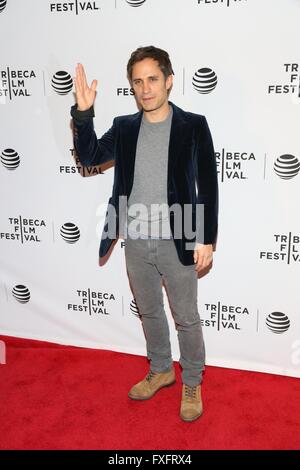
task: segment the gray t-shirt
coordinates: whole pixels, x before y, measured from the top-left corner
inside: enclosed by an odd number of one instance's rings
[[[143,114],[138,137],[135,162],[133,187],[128,202],[128,215],[127,219],[128,229],[128,236],[135,238],[139,237],[144,238],[173,238],[170,227],[167,194],[167,184],[168,154],[170,133],[173,110],[170,105],[170,111],[165,121],[150,123]]]

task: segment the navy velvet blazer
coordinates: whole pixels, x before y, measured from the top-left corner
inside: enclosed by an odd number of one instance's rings
[[[212,244],[216,242],[218,222],[218,188],[216,162],[212,138],[205,116],[185,111],[169,101],[173,109],[168,158],[168,168],[167,191],[169,207],[176,203],[184,209],[184,204],[192,204],[193,229],[195,229],[195,213],[196,204],[204,204],[204,225],[203,236],[200,242],[206,244]],[[77,103],[71,107],[71,114],[73,118],[74,140],[74,147],[82,166],[92,166],[102,164],[114,159],[114,180],[112,194],[108,202],[116,208],[116,235],[112,237],[103,236],[108,227],[108,211],[107,213],[99,250],[100,257],[106,256],[111,246],[118,238],[119,216],[119,196],[129,196],[133,185],[134,169],[137,141],[143,110],[133,114],[114,118],[112,126],[99,140],[96,135],[93,122],[94,112],[93,106],[85,111],[77,111]],[[194,264],[193,255],[193,250],[186,248],[186,242],[191,243],[197,239],[185,239],[184,229],[182,238],[174,238],[175,244],[180,261],[185,265]],[[174,236],[174,214],[170,210],[170,222],[171,230]]]

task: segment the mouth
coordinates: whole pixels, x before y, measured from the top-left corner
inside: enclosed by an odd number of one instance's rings
[[[153,99],[154,98],[143,98],[143,101],[147,102]]]

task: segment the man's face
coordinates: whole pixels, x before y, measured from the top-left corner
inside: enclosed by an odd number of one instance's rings
[[[134,90],[137,103],[147,112],[153,111],[162,107],[168,100],[167,90],[172,86],[172,74],[166,80],[159,66],[157,61],[151,58],[146,58],[134,64],[132,71],[132,86]]]

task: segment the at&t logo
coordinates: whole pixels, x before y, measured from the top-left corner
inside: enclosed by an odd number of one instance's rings
[[[137,317],[141,318],[141,316],[135,299],[132,299],[131,303],[130,301],[130,309],[131,313]]]
[[[25,303],[29,302],[30,298],[30,293],[29,289],[25,286],[20,284],[15,286],[14,287],[12,290],[12,294],[15,299],[19,302],[21,303]]]
[[[272,312],[267,316],[266,321],[266,325],[270,331],[271,331],[276,334],[281,334],[287,331],[290,327],[290,321],[286,314],[285,314],[281,312]]]
[[[145,2],[147,0],[126,0],[126,3],[131,6],[134,7],[138,7],[142,6]]]
[[[63,224],[60,230],[60,234],[62,238],[66,243],[73,244],[77,242],[79,240],[80,236],[80,231],[78,227],[74,224],[70,222],[66,222],[68,223]]]
[[[69,93],[72,90],[73,86],[73,81],[71,76],[68,72],[64,71],[57,71],[53,76],[52,81],[51,79],[52,88],[60,95],[65,95]]]
[[[1,162],[4,167],[9,170],[13,170],[17,169],[20,163],[20,157],[18,153],[18,152],[13,149],[9,148],[2,150],[1,157]]]
[[[212,92],[216,87],[218,82],[216,73],[211,69],[209,68],[202,68],[198,70],[197,70],[194,75],[192,81],[193,86],[196,91],[201,94],[207,94]]]
[[[0,13],[4,11],[2,10],[4,10],[6,6],[7,0],[0,0]]]
[[[274,170],[277,176],[278,176],[282,179],[291,179],[298,175],[300,168],[300,162],[297,157],[294,156],[289,154],[285,154],[280,156],[276,159],[276,160],[274,164]]]

